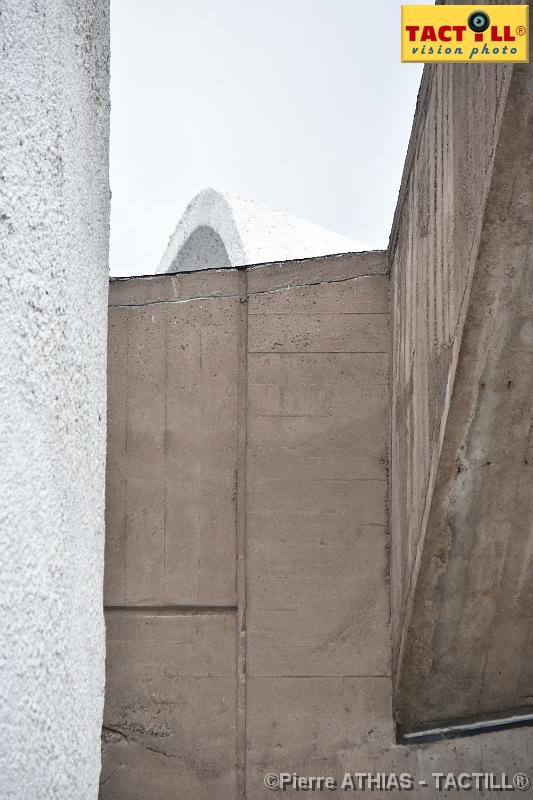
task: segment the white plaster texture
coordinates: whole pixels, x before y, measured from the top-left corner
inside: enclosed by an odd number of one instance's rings
[[[211,267],[238,266],[307,258],[324,255],[360,251],[366,249],[361,243],[285,213],[247,199],[206,188],[193,198],[186,209],[173,234],[156,273],[163,273],[198,270]]]
[[[0,0],[0,283],[2,342],[0,365],[0,615],[0,798],[38,800],[96,800],[100,768],[100,736],[104,681],[104,632],[102,607],[106,357],[109,192],[108,183],[108,72],[109,12],[107,0]]]

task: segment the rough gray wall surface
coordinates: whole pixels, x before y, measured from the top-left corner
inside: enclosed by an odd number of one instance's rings
[[[433,65],[424,72],[390,245],[392,311],[391,506],[392,548],[391,588],[394,651],[398,652],[402,627],[416,570],[417,554],[424,537],[456,366],[469,288],[480,241],[481,227],[496,145],[511,74],[509,65]]]
[[[532,281],[533,228],[531,224],[533,203],[533,96],[528,86],[531,74],[527,66],[514,66],[495,149],[486,204],[479,214],[482,223],[480,244],[465,297],[465,310],[452,342],[458,363],[448,389],[445,426],[432,493],[426,501],[429,516],[417,554],[418,569],[411,585],[410,602],[404,623],[396,696],[396,712],[403,725],[413,727],[452,719],[531,712],[533,693],[533,639],[531,635],[533,512],[531,493],[532,355],[533,286]],[[443,705],[441,698],[449,693],[454,698]],[[420,330],[413,346],[421,347]]]
[[[0,797],[37,800],[87,800],[96,798],[100,766],[99,743],[103,695],[104,641],[102,605],[105,418],[108,221],[108,3],[104,0],[41,0],[0,0],[1,85],[0,92],[0,291],[2,302],[2,357],[0,361],[0,439],[3,453],[0,481],[1,548],[0,553],[0,705],[1,709]]]

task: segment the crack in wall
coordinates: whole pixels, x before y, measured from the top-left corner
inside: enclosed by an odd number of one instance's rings
[[[357,281],[372,278],[383,278],[388,280],[388,276],[383,274],[370,274],[365,274],[336,279],[314,280],[304,283],[294,284],[268,289],[261,289],[253,291],[247,291],[244,296],[238,293],[224,294],[199,295],[188,298],[176,299],[164,299],[149,301],[141,303],[125,303],[109,304],[108,308],[140,308],[166,304],[184,304],[200,300],[204,301],[222,299],[238,299],[242,302],[246,302],[249,297],[266,294],[272,294],[289,291],[295,289],[341,283],[352,281]],[[131,278],[131,280],[136,280],[136,278]]]

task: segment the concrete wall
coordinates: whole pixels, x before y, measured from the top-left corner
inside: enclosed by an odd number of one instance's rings
[[[106,2],[0,0],[0,52],[2,79],[0,94],[0,294],[2,298],[2,357],[0,361],[0,438],[3,454],[0,485],[1,550],[0,555],[0,705],[1,709],[0,794],[3,798],[87,800],[96,798],[100,766],[99,743],[103,695],[104,635],[101,609],[103,561],[103,500],[105,448],[105,354],[108,228],[108,8]]]
[[[237,272],[227,271],[166,278],[112,282],[110,295],[105,600],[107,620],[107,674],[101,798],[130,800],[179,796],[195,798],[233,797],[236,790],[236,565],[239,297]]]
[[[384,252],[334,259],[315,260],[302,265],[299,272],[289,266],[259,268],[248,272],[248,361],[246,535],[247,636],[246,659],[246,798],[272,797],[262,781],[266,772],[286,770],[312,775],[336,773],[363,742],[368,710],[373,717],[390,673],[386,536],[386,470],[388,394],[388,285]]]
[[[281,703],[289,726],[291,684],[302,699],[311,687],[325,700],[349,678],[362,691],[355,675],[387,675],[389,658],[385,536],[388,304],[384,253],[267,266],[240,272],[228,270],[114,281],[110,290],[106,586],[108,645],[102,798],[166,798],[179,790],[191,798],[237,797],[262,795],[264,766],[275,759],[271,716]]]
[[[112,281],[110,292],[109,428],[106,579],[108,634],[107,688],[103,743],[102,800],[165,800],[169,797],[258,799],[273,797],[262,781],[266,772],[285,771],[342,778],[345,771],[409,772],[430,782],[432,771],[527,772],[533,741],[531,731],[520,730],[409,748],[396,743],[392,707],[387,510],[388,361],[388,282],[384,252],[235,269]],[[412,795],[427,798],[437,794],[417,785]],[[473,790],[468,797],[489,796]],[[406,796],[391,790],[386,797]]]
[[[391,238],[389,253],[392,283],[392,392],[391,517],[393,526],[392,547],[392,609],[395,652],[399,649],[400,636],[416,565],[416,555],[425,530],[457,360],[470,283],[479,245],[483,213],[491,175],[493,158],[512,68],[507,65],[453,65],[435,65],[424,72]]]
[[[408,162],[392,252],[394,338],[392,436],[392,480],[393,602],[395,629],[397,719],[408,729],[448,721],[527,713],[533,709],[533,641],[531,637],[532,520],[529,431],[531,426],[530,336],[533,300],[531,285],[533,178],[531,135],[533,104],[528,67],[487,67],[477,75],[468,69],[457,69],[443,73],[426,72],[420,109],[413,133],[413,160]],[[436,147],[438,158],[434,176],[431,155]],[[444,704],[441,697],[453,688],[453,696]],[[432,139],[435,121],[440,140]],[[482,102],[485,116],[475,113]]]

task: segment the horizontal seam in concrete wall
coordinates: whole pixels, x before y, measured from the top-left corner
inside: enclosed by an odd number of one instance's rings
[[[105,613],[121,613],[164,616],[201,615],[233,614],[237,612],[237,607],[233,605],[218,606],[216,605],[207,606],[199,605],[142,605],[125,604],[121,605],[108,605],[104,606]]]
[[[274,674],[253,672],[255,673],[248,673],[249,678],[263,678],[287,680],[331,679],[336,681],[346,679],[390,679],[391,673],[369,674],[312,674],[301,674],[295,675],[279,673]]]
[[[295,355],[333,355],[338,354],[359,355],[363,354],[380,355],[388,355],[388,351],[377,351],[373,350],[369,351],[353,350],[331,350],[327,351],[323,350],[300,350],[280,351],[282,350],[247,351],[251,355]]]
[[[290,311],[256,312],[252,312],[249,316],[260,317],[264,317],[275,316],[273,317],[288,316],[292,317],[299,316],[305,317],[314,316],[336,316],[380,316],[388,318],[389,314],[386,312],[379,312],[357,311],[350,312],[336,311],[314,311],[310,313],[309,311],[301,311],[301,312],[289,310]]]

